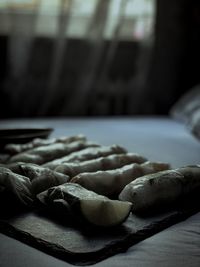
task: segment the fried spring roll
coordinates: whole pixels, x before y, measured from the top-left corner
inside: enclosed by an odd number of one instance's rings
[[[76,141],[86,141],[86,137],[83,135],[77,135],[73,136],[69,136],[57,138],[45,139],[38,138],[34,139],[30,142],[23,144],[9,144],[5,146],[4,150],[13,155],[19,153],[32,149],[39,146],[43,146],[50,145],[56,143],[62,143],[67,144]]]
[[[51,187],[60,185],[65,183],[69,181],[69,176],[66,175],[37,165],[31,164],[22,164],[21,167],[22,170],[24,175],[28,177],[31,181],[32,192],[36,195],[37,194],[41,192],[50,188]]]
[[[33,197],[31,191],[31,183],[29,179],[27,177],[13,173],[12,171],[6,168],[0,167],[0,186],[5,188],[5,190],[12,193],[20,203],[25,204],[23,205],[31,206],[33,202]]]
[[[50,169],[54,169],[59,165],[66,162],[79,162],[97,158],[104,156],[107,156],[113,154],[119,154],[126,153],[126,151],[123,147],[115,145],[111,145],[113,146],[108,146],[92,147],[86,148],[82,150],[72,153],[69,155],[53,161],[47,162],[49,163],[44,164],[44,166],[50,168]]]
[[[52,160],[69,154],[75,151],[77,151],[83,149],[87,147],[100,146],[96,144],[91,142],[79,141],[75,141],[68,144],[60,143],[56,143],[46,146],[40,146],[22,153],[15,155],[10,158],[8,163],[19,162],[25,162],[38,164],[42,164],[44,163]]]
[[[94,159],[81,162],[77,162],[73,163],[69,162],[64,163],[55,168],[55,171],[66,174],[72,177],[80,173],[87,172],[94,172],[100,170],[106,170],[118,168],[131,163],[139,163],[139,164],[144,162],[148,160],[147,159],[135,153],[128,153],[124,154],[119,154],[111,155]]]
[[[0,164],[0,167],[3,167],[8,169],[17,174],[24,175],[24,172],[22,168],[20,167],[25,163],[23,162],[13,162],[15,163],[4,164]]]
[[[200,193],[200,165],[196,165],[194,166],[188,166],[171,170],[164,171],[153,174],[143,176],[128,184],[119,195],[119,199],[125,201],[129,201],[133,203],[133,212],[143,213],[156,210],[162,208],[177,204],[181,200],[185,199],[193,193],[198,194]]]
[[[119,194],[125,186],[138,177],[142,176],[148,173],[154,173],[163,170],[169,169],[169,164],[157,162],[146,162],[142,164],[135,163],[123,166],[122,168],[104,171],[99,171],[90,173],[86,172],[87,173],[81,173],[71,179],[70,182],[79,184],[88,189],[105,196],[115,196]]]

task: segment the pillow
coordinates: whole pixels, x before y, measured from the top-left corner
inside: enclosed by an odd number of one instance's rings
[[[194,111],[192,115],[189,123],[188,124],[193,135],[200,140],[200,106],[198,109]]]
[[[170,112],[171,116],[176,119],[185,123],[190,130],[193,135],[200,140],[200,85],[197,85],[179,99],[171,109]]]

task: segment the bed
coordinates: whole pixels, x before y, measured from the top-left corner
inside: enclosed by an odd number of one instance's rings
[[[185,125],[170,118],[166,117],[114,117],[110,118],[62,118],[40,119],[29,119],[7,120],[1,121],[0,128],[19,127],[52,127],[54,130],[51,136],[54,137],[66,135],[82,134],[86,135],[89,139],[105,145],[119,144],[125,147],[128,151],[135,152],[145,156],[150,160],[168,162],[175,168],[187,165],[199,164],[200,160],[200,142],[186,129]],[[112,256],[93,265],[94,266],[144,266],[178,266],[200,266],[200,211],[185,220],[175,224],[156,234],[132,246],[126,251]],[[49,255],[4,234],[0,234],[0,266],[5,267],[31,266],[48,267],[55,266],[59,267],[74,266],[71,264]]]

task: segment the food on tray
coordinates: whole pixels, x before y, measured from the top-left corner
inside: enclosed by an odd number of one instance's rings
[[[48,205],[53,203],[57,208],[59,204],[66,209],[70,210],[79,217],[95,225],[104,226],[118,225],[126,219],[132,206],[132,211],[139,213],[153,211],[158,208],[173,204],[195,191],[200,192],[200,165],[183,167],[178,169],[170,170],[170,164],[159,162],[150,162],[144,157],[140,155],[132,153],[127,153],[126,149],[118,145],[106,146],[101,146],[95,143],[87,141],[85,136],[81,135],[75,136],[43,140],[37,139],[26,144],[16,145],[12,144],[6,146],[6,150],[13,154],[6,163],[0,164],[0,193],[7,191],[12,193],[22,204],[30,206],[33,204],[36,205],[35,196]]]
[[[152,174],[146,175],[135,180],[127,185],[122,191],[119,196],[119,199],[123,201],[129,201],[133,203],[132,208],[134,212],[145,212],[153,210],[170,205],[175,204],[190,195],[194,193],[200,193],[200,165],[193,166],[188,166],[171,170],[164,171]]]
[[[21,168],[23,171],[23,175],[24,175],[30,178],[32,185],[32,192],[35,194],[37,194],[43,191],[48,189],[48,188],[62,184],[63,184],[69,181],[69,176],[57,172],[44,167],[33,164],[27,164],[23,163],[22,165],[21,163]]]
[[[51,187],[59,185],[65,183],[69,180],[69,177],[65,175],[62,176],[58,174],[49,171],[51,171],[50,169],[47,173],[40,176],[32,180],[32,191],[34,194],[35,195],[45,190],[46,190]]]
[[[96,144],[91,142],[81,141],[73,141],[75,142],[67,143],[68,144],[62,143],[55,143],[48,145],[36,147],[25,152],[20,153],[15,155],[10,158],[8,163],[17,162],[25,162],[38,164],[42,164],[44,163],[71,153],[85,148],[88,147],[96,147],[100,146]]]
[[[29,163],[19,162],[15,162],[17,163],[13,163],[3,166],[9,169],[13,172],[27,177],[31,180],[32,186],[31,184],[32,191],[35,195],[53,186],[59,185],[68,182],[70,178],[69,176],[43,167],[35,164]]]
[[[74,152],[68,155],[63,157],[49,162],[43,165],[46,167],[51,168],[49,169],[54,169],[59,165],[65,162],[69,162],[84,161],[97,158],[104,156],[107,156],[113,154],[120,154],[128,152],[126,150],[126,149],[120,146],[116,145],[111,145],[113,146],[108,146],[90,147],[86,148],[79,151]]]
[[[1,189],[2,193],[4,190],[13,194],[19,202],[25,205],[32,205],[33,199],[31,191],[31,183],[29,179],[29,178],[26,177],[12,172],[12,171],[6,168],[2,167],[0,167],[0,184],[2,191]]]
[[[59,166],[54,169],[57,171],[66,174],[72,177],[80,173],[87,172],[94,172],[100,170],[105,170],[119,168],[127,164],[134,163],[142,163],[146,161],[147,161],[147,159],[135,153],[127,153],[125,154],[116,154],[98,158],[84,161],[82,162],[68,162],[60,164]]]
[[[100,194],[107,196],[117,196],[126,185],[137,178],[144,175],[149,173],[153,173],[164,170],[169,169],[169,164],[158,162],[150,162],[148,161],[142,164],[135,163],[123,166],[123,167],[111,170],[93,172],[89,173],[90,172],[81,173],[71,179],[70,182],[77,183],[88,189]]]
[[[111,199],[106,200],[96,199],[81,199],[79,203],[80,207],[80,211],[83,216],[88,222],[98,226],[107,227],[115,226],[121,224],[126,220],[130,213],[132,204],[129,202],[122,201],[116,200],[109,200]]]
[[[92,191],[90,191],[77,184],[71,183],[65,183],[65,184],[52,188],[46,191],[39,194],[38,197],[39,200],[44,203],[55,203],[60,200],[67,204],[64,204],[69,212],[69,206],[71,211],[79,220],[83,220],[92,224],[96,226],[107,227],[119,225],[125,221],[130,213],[132,204],[129,202],[116,200],[112,200],[104,196],[99,195]]]
[[[76,141],[86,141],[86,137],[85,136],[80,134],[81,135],[69,136],[57,138],[46,139],[36,138],[34,139],[30,142],[23,144],[9,144],[5,146],[4,150],[8,152],[10,154],[15,154],[23,152],[39,146],[43,146],[52,144],[57,143],[66,143],[64,144],[70,143]]]
[[[22,162],[13,162],[15,163],[4,164],[0,164],[1,167],[4,167],[9,169],[13,172],[19,174],[24,175],[24,172],[22,168],[21,167],[21,166],[26,163]],[[28,162],[27,164],[29,164]]]

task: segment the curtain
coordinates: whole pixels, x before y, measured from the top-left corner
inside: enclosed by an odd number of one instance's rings
[[[147,76],[146,83],[144,87],[145,97],[149,101],[145,101],[155,113],[168,114],[170,109],[182,95],[200,83],[200,71],[199,67],[200,57],[200,2],[197,0],[178,0],[170,1],[156,0],[156,12],[154,36],[155,36],[150,62],[150,66]]]
[[[142,113],[153,113],[152,105],[143,105],[146,93],[145,87],[150,61],[154,35],[155,4],[153,0],[59,0],[55,1],[45,0],[9,0],[0,2],[0,41],[1,51],[4,59],[0,64],[3,71],[0,79],[1,101],[1,117],[18,116],[24,117],[43,116],[128,115]],[[147,108],[141,110],[142,106]]]

